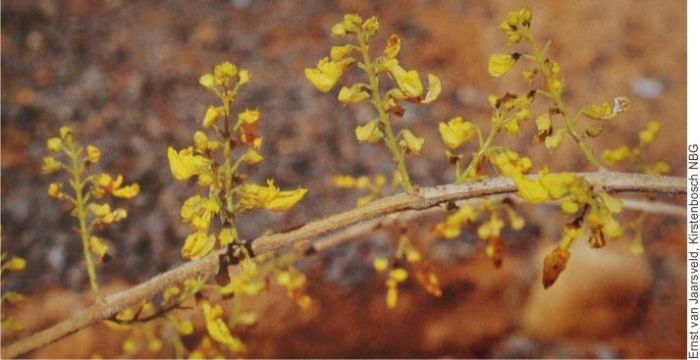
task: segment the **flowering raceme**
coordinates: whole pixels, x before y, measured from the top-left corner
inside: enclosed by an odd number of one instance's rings
[[[48,151],[51,155],[45,157],[42,172],[48,174],[62,170],[66,172],[69,176],[70,191],[64,191],[64,184],[57,182],[50,183],[48,189],[48,195],[53,198],[67,202],[75,209],[70,213],[78,220],[85,261],[93,295],[98,298],[99,289],[95,267],[95,258],[106,262],[111,258],[108,253],[109,248],[105,243],[104,239],[94,235],[94,231],[123,220],[127,217],[127,211],[122,208],[111,209],[109,203],[90,201],[92,199],[103,199],[108,193],[117,198],[129,199],[138,195],[140,191],[139,185],[135,183],[124,186],[122,175],[112,176],[106,173],[102,172],[87,176],[86,172],[100,161],[101,151],[97,146],[91,144],[84,147],[75,140],[72,129],[64,126],[59,129],[59,136],[48,138],[46,146]],[[59,160],[59,156],[66,160]]]
[[[350,39],[351,43],[331,47],[330,56],[323,57],[314,68],[305,68],[305,75],[314,87],[321,92],[328,92],[333,89],[341,77],[355,64],[367,75],[367,82],[361,82],[342,87],[338,94],[338,101],[345,105],[369,101],[374,107],[379,117],[356,127],[355,134],[358,141],[373,143],[383,139],[390,151],[400,177],[401,186],[406,193],[414,193],[405,164],[405,154],[419,154],[425,141],[407,128],[394,133],[391,115],[402,117],[405,111],[400,102],[419,103],[426,104],[435,101],[441,92],[441,83],[438,77],[428,73],[428,87],[427,93],[418,71],[404,69],[397,58],[401,48],[401,41],[398,35],[392,34],[388,39],[382,55],[374,59],[370,57],[369,42],[379,31],[379,19],[374,17],[364,20],[357,14],[346,14],[342,21],[333,26],[331,32],[333,36]],[[383,93],[380,88],[380,75],[386,75],[393,81],[394,87]]]
[[[273,211],[285,211],[290,209],[304,197],[306,189],[300,188],[296,190],[284,191],[276,187],[273,180],[269,180],[267,186],[245,183],[245,175],[241,173],[241,165],[253,166],[263,161],[263,157],[258,151],[264,139],[256,132],[260,121],[260,111],[256,109],[245,109],[234,116],[230,111],[241,87],[249,82],[251,78],[250,72],[229,62],[225,62],[216,66],[213,72],[201,76],[198,83],[219,98],[220,105],[207,107],[202,122],[203,129],[196,131],[193,137],[194,145],[178,150],[169,146],[167,153],[172,174],[178,180],[184,181],[196,176],[198,180],[197,184],[207,189],[208,197],[197,195],[188,198],[182,206],[181,215],[184,222],[192,226],[194,232],[188,236],[182,249],[182,256],[186,258],[199,258],[208,254],[216,248],[217,240],[220,247],[238,243],[238,233],[235,220],[238,213],[261,209]],[[205,131],[212,131],[221,137],[221,141],[212,139]],[[324,71],[335,71],[330,65],[322,67]]]

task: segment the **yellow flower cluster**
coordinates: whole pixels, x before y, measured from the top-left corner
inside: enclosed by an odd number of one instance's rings
[[[0,300],[3,309],[3,313],[1,317],[1,328],[3,332],[12,333],[23,329],[25,327],[13,317],[8,315],[6,304],[13,305],[22,301],[26,298],[22,295],[14,291],[4,291]],[[10,257],[6,252],[2,252],[0,256],[0,276],[3,280],[7,278],[6,271],[10,271],[14,272],[24,270],[26,266],[26,261],[24,258],[15,256]]]
[[[613,166],[627,161],[634,165],[635,170],[654,175],[662,175],[670,172],[670,166],[665,162],[661,161],[657,162],[652,165],[648,165],[642,160],[642,155],[647,146],[653,142],[660,130],[660,123],[655,120],[648,122],[645,128],[638,133],[639,142],[636,146],[631,148],[625,145],[616,148],[605,150],[602,154],[601,158],[606,165]]]
[[[315,68],[306,68],[305,75],[315,88],[323,93],[333,89],[341,77],[354,65],[364,71],[367,76],[368,81],[341,87],[337,99],[344,105],[370,101],[379,115],[378,118],[356,127],[355,134],[358,141],[372,143],[383,140],[391,152],[401,177],[403,190],[409,193],[413,192],[404,159],[404,154],[420,154],[425,139],[414,134],[408,129],[404,129],[395,134],[390,119],[390,115],[403,116],[405,110],[400,102],[407,102],[427,104],[436,100],[441,91],[441,83],[438,77],[432,74],[428,74],[427,92],[417,71],[404,69],[397,58],[401,48],[401,41],[398,35],[392,34],[388,39],[382,55],[374,59],[370,58],[369,41],[378,33],[379,21],[375,16],[363,21],[359,15],[349,14],[344,16],[343,20],[332,27],[332,35],[338,37],[353,37],[354,41],[331,48],[330,55],[320,60]],[[394,87],[383,93],[380,88],[380,75],[386,75],[393,81]]]
[[[305,310],[310,308],[312,301],[311,297],[305,293],[306,275],[292,267],[288,268],[277,273],[276,280],[278,284],[286,289],[289,297],[293,299],[300,308]]]
[[[461,235],[463,226],[476,221],[479,213],[490,213],[489,217],[481,223],[477,229],[477,236],[486,243],[485,253],[493,262],[496,267],[500,267],[502,263],[503,253],[501,236],[501,232],[504,227],[505,223],[502,219],[501,212],[508,216],[510,227],[515,230],[520,230],[524,227],[525,223],[524,219],[515,212],[510,201],[495,202],[488,198],[482,201],[481,209],[477,209],[473,206],[465,204],[459,206],[457,211],[451,214],[442,222],[437,224],[432,231],[433,235],[449,239],[454,239]]]
[[[42,173],[49,174],[62,170],[66,172],[69,178],[70,191],[65,191],[63,182],[51,182],[48,187],[48,195],[53,198],[67,202],[75,209],[70,213],[78,219],[86,264],[93,293],[97,296],[98,288],[92,255],[104,261],[109,261],[108,248],[103,239],[93,234],[94,230],[125,220],[128,212],[122,208],[111,209],[109,203],[90,202],[90,199],[103,199],[108,193],[114,197],[128,199],[133,198],[139,194],[141,188],[136,183],[125,185],[123,175],[113,176],[104,172],[88,175],[88,170],[99,162],[101,155],[101,150],[94,145],[83,146],[76,141],[71,128],[64,126],[59,129],[59,135],[48,139],[46,146],[50,155],[44,157],[43,162]]]
[[[628,163],[633,166],[636,171],[652,175],[661,175],[666,174],[670,171],[670,167],[666,162],[658,161],[652,164],[646,163],[643,158],[644,151],[654,140],[657,136],[661,128],[660,122],[652,119],[638,134],[638,145],[631,147],[625,145],[610,149],[605,150],[602,154],[602,161],[609,166],[616,166],[624,163]],[[633,231],[634,234],[629,246],[630,251],[634,254],[639,255],[644,252],[644,247],[642,235],[644,222],[646,218],[646,214],[642,213],[635,218],[627,223],[626,227]]]
[[[428,264],[423,260],[423,256],[413,245],[407,235],[402,234],[399,239],[399,244],[392,260],[386,257],[376,257],[373,262],[373,267],[376,272],[384,275],[385,279],[385,285],[387,289],[385,300],[388,309],[393,309],[397,306],[399,294],[398,288],[399,284],[406,281],[410,277],[406,266],[410,266],[420,285],[430,294],[437,297],[442,297],[442,292],[438,277]]]
[[[350,189],[357,189],[367,194],[358,198],[357,203],[357,207],[362,207],[379,198],[384,194],[384,189],[387,184],[387,180],[385,176],[381,175],[377,175],[372,178],[365,176],[354,177],[349,175],[336,175],[333,179],[334,185],[339,188]],[[398,173],[395,173],[393,182],[391,185],[389,193],[391,192],[400,185],[400,179]]]
[[[237,213],[261,209],[276,211],[286,211],[300,201],[306,193],[306,189],[283,191],[276,187],[273,180],[268,180],[267,187],[244,182],[245,175],[240,173],[241,165],[256,165],[264,159],[258,151],[262,143],[262,137],[256,133],[260,120],[260,111],[256,109],[246,109],[238,113],[234,118],[231,114],[231,108],[241,86],[247,84],[251,77],[250,72],[229,62],[225,62],[215,66],[214,71],[200,76],[199,83],[219,98],[220,105],[208,107],[202,121],[203,129],[196,131],[193,137],[193,145],[179,150],[169,146],[167,153],[171,172],[177,180],[185,181],[193,177],[197,177],[197,184],[207,189],[209,194],[206,198],[199,195],[192,196],[185,201],[181,210],[181,216],[184,222],[192,226],[194,232],[187,237],[181,252],[183,257],[191,259],[200,258],[208,254],[216,247],[217,239],[220,248],[239,241],[235,221]],[[212,130],[223,139],[215,140],[207,134],[206,130]],[[212,223],[214,219],[220,219],[220,225],[213,232]],[[240,152],[234,152],[240,146]]]
[[[541,75],[544,86],[540,89],[532,90],[530,94],[541,94],[552,100],[552,106],[547,112],[536,117],[537,135],[535,139],[544,144],[547,149],[551,151],[558,148],[566,135],[570,136],[578,145],[589,163],[598,169],[601,165],[585,141],[585,137],[597,137],[601,132],[603,126],[592,123],[588,124],[582,132],[577,127],[578,119],[582,116],[595,120],[609,120],[630,109],[630,100],[624,97],[617,97],[613,99],[612,103],[608,102],[586,106],[580,109],[575,117],[571,116],[563,99],[563,93],[564,83],[561,77],[559,64],[547,55],[548,46],[540,48],[529,29],[532,19],[532,12],[528,7],[518,11],[510,12],[500,26],[505,33],[508,43],[517,44],[523,40],[531,47],[528,53],[513,52],[509,54],[495,54],[491,56],[489,63],[489,73],[495,77],[499,77],[510,71],[520,58],[534,62],[534,67],[521,72],[528,85],[532,85],[535,77]],[[504,124],[504,128],[511,133],[516,132],[518,127],[515,123]],[[557,127],[553,126],[553,116],[562,116],[563,124]]]
[[[199,305],[204,316],[206,328],[209,335],[212,339],[221,344],[226,345],[231,352],[236,353],[241,353],[245,351],[245,346],[239,338],[233,336],[222,318],[223,312],[221,305],[212,305],[204,299]]]

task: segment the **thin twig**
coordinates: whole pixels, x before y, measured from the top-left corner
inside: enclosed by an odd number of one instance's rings
[[[250,242],[250,249],[257,255],[272,252],[282,248],[298,244],[349,226],[391,214],[412,210],[424,210],[442,204],[461,200],[516,192],[516,186],[510,178],[497,177],[460,185],[448,185],[421,188],[416,195],[400,194],[381,199],[364,206],[308,223],[294,230],[262,236]],[[220,252],[215,252],[203,258],[188,262],[134,287],[107,297],[105,301],[97,303],[65,320],[44,330],[17,341],[2,349],[2,357],[13,358],[46,345],[102,320],[109,319],[117,313],[146,299],[150,299],[169,287],[183,282],[189,278],[217,272]],[[578,173],[594,185],[610,192],[638,192],[668,194],[686,194],[686,183],[684,178],[608,172]]]

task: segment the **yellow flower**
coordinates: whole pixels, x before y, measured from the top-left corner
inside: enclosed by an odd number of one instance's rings
[[[62,163],[57,160],[53,157],[49,156],[47,156],[43,158],[43,163],[41,172],[44,174],[49,174],[57,171],[61,169],[62,165]]]
[[[238,71],[236,66],[230,62],[226,61],[226,62],[216,65],[214,71],[214,80],[217,85],[223,85],[227,86],[232,78],[236,76]]]
[[[192,334],[194,329],[193,324],[191,320],[182,320],[178,319],[175,315],[168,315],[167,317],[179,335],[188,335]]]
[[[609,165],[613,165],[630,158],[633,155],[630,149],[626,146],[621,146],[614,149],[605,150],[602,154],[602,161]]]
[[[316,89],[322,92],[327,92],[331,90],[350,65],[355,61],[349,57],[339,61],[332,61],[327,57],[325,57],[319,61],[316,68],[314,69],[309,68],[305,69],[305,75]]]
[[[355,84],[349,88],[347,87],[342,87],[338,95],[338,100],[344,105],[357,103],[367,99],[370,97],[369,93],[364,90],[362,84]]]
[[[495,216],[493,216],[481,225],[478,227],[477,234],[480,239],[485,240],[499,237],[502,229],[505,223],[499,218]]]
[[[545,171],[541,171],[539,175],[539,180],[542,185],[546,188],[550,198],[555,200],[559,199],[563,197],[569,192],[569,188],[575,179],[575,175],[571,173],[561,173],[549,174]]]
[[[104,257],[108,249],[108,248],[99,237],[95,236],[91,236],[89,240],[90,250],[96,255],[100,258]]]
[[[214,76],[211,74],[205,74],[199,77],[199,84],[208,89],[210,89],[214,88],[215,84],[214,83]]]
[[[560,129],[556,129],[552,135],[546,137],[544,142],[545,146],[548,150],[552,151],[558,148],[561,144],[564,138],[565,132],[566,131],[562,128],[558,128]]]
[[[376,16],[372,16],[363,23],[362,28],[362,29],[367,36],[374,36],[377,32],[379,28],[379,22],[377,17]]]
[[[399,145],[403,147],[408,153],[419,154],[421,150],[424,143],[424,139],[420,137],[416,137],[410,130],[406,129],[400,131],[401,141],[400,139]]]
[[[562,201],[561,206],[563,212],[567,214],[572,215],[578,212],[580,207],[579,204],[572,200],[568,199]]]
[[[451,239],[455,238],[461,234],[461,227],[466,224],[475,220],[477,214],[475,209],[468,205],[464,205],[459,208],[459,210],[453,214],[449,215],[445,221],[437,224],[433,230],[434,234],[441,236],[447,239]]]
[[[437,99],[441,92],[441,81],[437,76],[432,74],[428,74],[428,90],[425,98],[420,102],[424,104],[433,102]]]
[[[529,28],[532,17],[532,13],[529,8],[525,8],[519,11],[509,12],[507,17],[504,21],[500,23],[500,28],[505,31],[508,42],[514,44],[519,42],[522,37],[520,31],[519,26]]]
[[[408,71],[404,70],[399,64],[398,60],[394,59],[388,59],[384,65],[398,86],[402,94],[407,98],[420,98],[424,90],[418,72],[414,70]]]
[[[259,119],[260,115],[260,114],[259,110],[255,110],[247,109],[238,114],[238,122],[242,124],[248,124],[248,125],[257,123]]]
[[[392,309],[396,307],[398,300],[398,292],[397,285],[395,281],[387,280],[387,292],[385,300],[388,309]]]
[[[252,74],[247,70],[240,70],[238,84],[241,85],[247,84],[250,80],[252,76]]]
[[[221,317],[223,314],[223,310],[220,305],[211,306],[211,304],[207,301],[202,301],[200,308],[201,307],[205,320],[207,331],[213,340],[227,346],[230,351],[239,353],[244,351],[245,347],[241,340],[232,336],[226,324]]]
[[[48,150],[54,153],[59,152],[62,148],[63,143],[61,139],[57,137],[52,137],[47,140],[47,146]]]
[[[515,53],[511,54],[495,54],[490,56],[488,67],[489,74],[494,77],[500,77],[506,73],[514,66],[516,62],[520,57],[520,53]]]
[[[235,228],[225,227],[220,230],[218,238],[219,238],[219,242],[221,247],[224,247],[238,239],[238,235],[236,230]]]
[[[174,177],[179,180],[186,180],[195,175],[199,175],[208,170],[209,165],[209,161],[204,157],[192,154],[192,148],[186,148],[178,152],[172,147],[168,147],[168,157],[171,171]]]
[[[255,184],[245,184],[240,191],[241,200],[240,204],[242,211],[249,211],[254,209],[261,208],[276,212],[285,211],[292,207],[301,200],[307,191],[307,189],[301,188],[290,191],[282,191],[274,185],[274,181],[268,178],[267,186],[262,186]]]
[[[618,97],[613,99],[613,103],[612,107],[608,102],[606,102],[599,104],[589,105],[583,109],[583,114],[588,117],[592,119],[599,120],[605,120],[614,118],[618,114],[625,112],[630,109],[630,103],[629,99],[622,97]]]
[[[260,162],[264,159],[256,150],[252,148],[248,148],[244,154],[243,157],[243,161],[248,165],[252,165],[256,164]]]
[[[439,131],[444,143],[450,148],[454,150],[473,137],[477,132],[476,126],[470,122],[464,121],[462,117],[458,116],[451,119],[446,123],[442,121],[439,125]]]
[[[387,269],[389,264],[389,260],[387,258],[383,257],[377,257],[373,262],[373,266],[376,272],[383,272]]]
[[[130,185],[118,188],[113,190],[112,193],[115,197],[121,198],[125,198],[127,199],[132,198],[138,195],[140,191],[140,187],[139,184],[135,183]]]
[[[73,133],[72,128],[71,128],[67,126],[64,126],[59,129],[60,138],[66,141],[72,140],[72,135]]]
[[[203,153],[208,151],[215,150],[221,146],[221,143],[217,141],[209,139],[209,138],[204,132],[200,131],[196,131],[193,137],[195,148],[199,153]]]
[[[552,121],[549,112],[546,112],[536,117],[535,122],[538,133],[537,135],[540,139],[540,141],[550,135],[552,130]]]
[[[351,176],[343,175],[337,175],[333,177],[334,184],[335,186],[341,188],[353,188],[356,186],[357,182],[355,178]]]
[[[359,142],[367,142],[371,143],[379,141],[383,136],[383,134],[378,126],[379,121],[375,119],[363,125],[356,127],[355,132],[356,137]]]
[[[406,270],[402,268],[396,268],[389,271],[389,278],[397,282],[401,282],[405,281],[408,277],[408,274]]]
[[[342,60],[350,55],[354,49],[354,46],[350,44],[347,45],[339,46],[334,46],[331,48],[330,57],[332,61],[338,61]]]
[[[48,193],[50,197],[55,198],[60,198],[62,194],[62,184],[53,182],[54,183],[50,183],[48,190]]]
[[[201,209],[202,199],[200,195],[194,195],[185,200],[181,208],[180,214],[182,219],[186,223],[191,223],[196,215],[201,214]]]
[[[332,28],[332,35],[338,37],[344,36],[350,33],[354,33],[359,31],[362,20],[360,16],[355,14],[346,14],[344,17],[342,22],[335,24]]]
[[[87,161],[94,164],[98,162],[100,157],[101,153],[100,149],[93,145],[88,145],[87,148]]]
[[[3,265],[3,268],[5,268],[10,271],[19,271],[23,270],[26,266],[26,261],[24,258],[18,257],[12,257],[7,263]]]
[[[190,259],[198,259],[210,253],[216,242],[216,237],[212,234],[208,234],[204,232],[198,231],[186,237],[185,244],[181,250],[182,257]]]
[[[522,198],[531,203],[535,204],[540,203],[545,201],[549,198],[547,190],[541,183],[541,182],[528,179],[521,175],[514,174],[513,178],[515,182],[518,189],[518,193]]]
[[[212,126],[217,120],[223,116],[223,109],[224,108],[220,107],[209,106],[202,121],[203,125],[204,128],[208,128]]]
[[[384,56],[388,59],[392,59],[396,58],[400,50],[401,44],[401,40],[399,36],[393,33],[387,40],[387,44],[384,50]]]
[[[660,123],[657,121],[650,121],[645,129],[639,133],[639,137],[641,145],[646,145],[652,142],[656,135],[660,129]]]

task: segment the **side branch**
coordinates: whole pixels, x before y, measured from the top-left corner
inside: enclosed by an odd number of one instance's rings
[[[506,177],[498,177],[457,185],[447,185],[420,188],[414,196],[403,193],[381,199],[364,206],[308,223],[294,230],[262,236],[251,241],[250,246],[255,255],[273,252],[282,248],[299,244],[346,227],[387,215],[411,210],[420,211],[446,203],[501,194],[515,193],[517,190],[513,181]],[[152,298],[169,287],[183,282],[187,279],[201,275],[217,273],[220,253],[216,252],[200,259],[188,262],[134,287],[109,296],[104,300],[51,327],[19,340],[2,349],[2,356],[10,358],[16,357],[53,342],[100,321],[108,319],[126,308],[139,304],[142,300]],[[595,173],[578,173],[591,183],[609,192],[640,192],[666,194],[686,194],[686,183],[684,178],[611,172],[597,172]],[[333,246],[333,242],[321,248]]]

